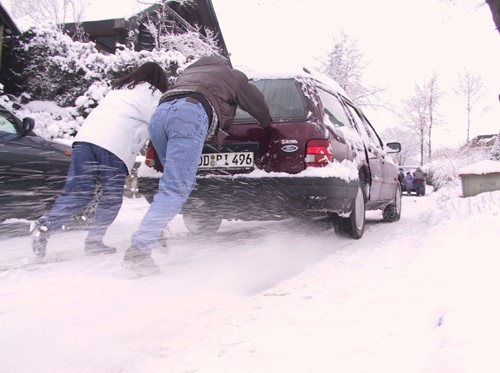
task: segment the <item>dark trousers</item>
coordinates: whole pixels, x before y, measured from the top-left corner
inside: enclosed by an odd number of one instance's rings
[[[425,181],[419,180],[418,181],[414,181],[415,189],[417,195],[425,195]]]

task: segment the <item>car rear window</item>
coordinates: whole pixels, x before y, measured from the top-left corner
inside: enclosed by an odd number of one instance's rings
[[[290,121],[303,119],[307,115],[305,100],[300,87],[299,83],[292,79],[265,79],[252,82],[263,94],[269,106],[272,117],[274,121]],[[235,117],[235,123],[244,123],[254,120],[248,113],[238,108]]]

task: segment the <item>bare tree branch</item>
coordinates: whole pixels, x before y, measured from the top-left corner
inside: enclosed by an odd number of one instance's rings
[[[434,73],[431,78],[422,85],[415,84],[415,94],[408,99],[402,102],[404,115],[407,119],[406,123],[409,128],[417,134],[420,145],[420,164],[423,165],[425,160],[425,149],[427,146],[427,159],[429,162],[432,158],[432,130],[434,126],[440,123],[439,115],[437,110],[439,105],[440,100],[443,96],[443,92],[439,88],[437,82],[437,77]]]
[[[378,94],[384,89],[379,88],[369,87],[363,84],[363,72],[368,65],[365,59],[364,53],[358,48],[357,41],[348,36],[343,30],[334,40],[333,47],[323,60],[320,60],[321,66],[320,71],[333,79],[339,84],[354,102],[361,106],[367,106],[371,104],[370,100],[376,98]]]
[[[465,106],[467,114],[467,128],[466,143],[469,143],[470,139],[470,130],[472,122],[473,113],[481,100],[486,94],[486,89],[480,76],[474,74],[465,68],[459,75],[457,83],[453,90],[456,96],[462,101]],[[481,111],[486,111],[488,107],[483,107]]]
[[[12,7],[12,13],[15,18],[25,17],[36,25],[41,25],[43,24],[55,27],[61,27],[62,24],[68,21],[68,16],[71,11],[74,18],[75,22],[80,22],[84,19],[85,10],[89,3],[88,0],[16,0],[15,6]]]

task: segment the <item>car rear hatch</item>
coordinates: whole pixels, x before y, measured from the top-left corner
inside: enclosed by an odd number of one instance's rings
[[[198,176],[228,175],[245,174],[258,170],[291,174],[296,174],[304,170],[307,162],[315,162],[316,158],[324,158],[324,154],[328,151],[328,142],[325,137],[325,132],[315,119],[315,114],[312,106],[304,94],[302,84],[294,79],[264,79],[253,82],[263,93],[269,105],[273,122],[270,128],[263,129],[249,114],[238,108],[234,123],[229,130],[229,135],[223,145],[219,148],[213,144],[205,145],[198,172]]]

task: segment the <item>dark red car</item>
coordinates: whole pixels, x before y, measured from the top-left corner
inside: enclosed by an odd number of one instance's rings
[[[223,219],[258,220],[286,219],[293,217],[305,217],[309,219],[320,217],[331,219],[338,231],[346,232],[354,238],[359,238],[363,235],[365,226],[365,210],[382,209],[385,221],[398,221],[401,213],[401,186],[398,180],[398,168],[389,153],[400,152],[400,143],[383,144],[375,130],[360,109],[355,106],[335,82],[303,71],[297,74],[254,78],[253,82],[264,94],[269,105],[273,121],[271,130],[262,128],[246,113],[238,109],[234,124],[230,128],[229,136],[221,148],[211,144],[206,144],[199,165],[196,188],[191,194],[181,213],[190,232],[217,231]],[[139,177],[139,190],[150,202],[157,189],[158,180],[151,177]]]

